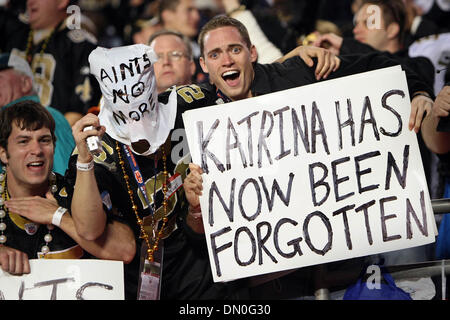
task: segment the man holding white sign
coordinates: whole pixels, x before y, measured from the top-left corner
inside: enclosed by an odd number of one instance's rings
[[[275,252],[287,259],[306,254],[305,242],[318,257],[309,260],[309,265],[340,259],[332,254],[333,232],[339,232],[348,250],[359,251],[359,256],[370,253],[360,249],[352,249],[358,241],[353,241],[347,223],[347,211],[358,209],[359,217],[368,215],[373,200],[357,205],[353,203],[333,211],[346,227],[336,231],[326,215],[312,210],[309,217],[299,221],[290,217],[280,218],[273,226],[269,220],[257,220],[264,216],[261,205],[267,202],[269,213],[279,198],[284,207],[290,207],[291,193],[298,189],[299,175],[293,172],[282,177],[257,177],[266,171],[279,172],[273,168],[291,168],[280,164],[297,152],[300,145],[308,145],[308,152],[317,153],[316,144],[321,146],[320,154],[328,156],[332,147],[342,146],[346,141],[341,136],[336,145],[328,141],[320,105],[309,101],[300,103],[303,109],[295,110],[283,101],[283,106],[273,110],[250,108],[243,100],[237,108],[216,107],[199,115],[189,115],[190,149],[194,160],[202,164],[202,168],[191,164],[191,173],[184,182],[186,195],[190,204],[191,215],[200,223],[202,215],[199,196],[204,187],[207,191],[202,201],[202,207],[209,215],[202,218],[206,225],[208,248],[215,281],[226,281],[242,277],[295,268],[281,263]],[[312,73],[296,57],[281,64],[263,65],[255,64],[257,55],[250,43],[243,27],[233,19],[218,16],[207,23],[198,37],[202,51],[201,64],[210,77],[220,97],[227,101],[236,101],[316,82]],[[352,110],[362,110],[359,143],[363,142],[364,128],[372,128],[375,140],[385,136],[396,136],[401,134],[406,121],[410,130],[418,131],[425,110],[430,108],[432,101],[425,96],[420,95],[421,90],[432,96],[432,89],[407,70],[408,85],[401,90],[383,92],[376,102],[390,112],[389,129],[375,130],[376,124],[371,101],[358,102],[359,108],[352,107],[346,96],[339,95],[341,101],[336,103],[336,110],[341,109],[340,130],[332,132],[334,140],[348,125],[354,139],[358,139],[353,131],[357,116],[352,117]],[[313,206],[331,206],[330,190],[334,190],[336,201],[342,201],[357,194],[346,187],[344,182],[350,179],[359,186],[358,192],[368,192],[382,185],[386,188],[393,184],[391,177],[395,176],[405,188],[405,169],[398,165],[407,158],[410,149],[405,145],[400,156],[389,155],[385,170],[390,173],[390,178],[376,186],[367,182],[364,176],[372,171],[362,163],[373,161],[382,155],[373,150],[350,157],[334,158],[328,163],[312,164],[303,174],[310,177],[310,185],[303,186],[315,193]],[[362,56],[342,57],[341,68],[330,77],[338,77],[394,65],[395,63],[377,54]],[[391,107],[391,99],[399,99],[407,102],[409,116],[408,120]],[[275,234],[286,236],[284,229],[296,227],[307,231],[283,242],[276,239]],[[348,162],[355,162],[356,176],[340,174],[337,168]],[[418,207],[408,204],[408,222],[421,216],[422,203]],[[314,225],[328,235],[317,244],[308,227]],[[303,128],[302,137],[286,132],[286,124],[294,123],[294,131]],[[239,211],[246,222],[255,229],[234,223]],[[224,188],[209,174],[222,175],[228,182]],[[427,189],[414,197],[427,204]],[[248,103],[254,106],[271,106],[263,100],[259,99]],[[329,92],[338,82],[333,82],[315,92]],[[236,163],[251,173],[230,174],[236,169]],[[238,116],[221,119],[221,113],[229,112],[239,112]],[[399,77],[403,74],[393,69],[383,75]],[[246,237],[248,246],[237,247],[238,239]],[[312,132],[307,133],[307,115],[310,111]],[[378,207],[394,199],[380,197]],[[279,132],[270,149],[269,135]],[[231,224],[227,226],[216,221],[219,215]],[[391,239],[390,230],[383,230],[384,239]],[[252,126],[258,129],[253,138],[258,137],[257,143],[252,140]],[[410,110],[407,91],[414,97]],[[385,210],[383,221],[394,218]],[[287,144],[286,136],[295,139],[295,143]],[[207,115],[219,115],[211,123]],[[423,233],[435,235],[422,225]],[[421,222],[430,225],[429,215]],[[255,190],[256,194],[250,193],[245,198],[246,190]],[[202,186],[202,172],[208,184]],[[220,259],[228,260],[226,270]],[[245,142],[240,127],[245,127]],[[334,177],[334,185],[325,180]],[[283,243],[288,243],[289,249],[280,247]],[[255,269],[246,265],[264,265]],[[282,101],[279,95],[271,101]],[[266,169],[264,161],[269,161],[270,165]],[[413,233],[412,229],[408,229],[407,237]],[[370,241],[371,229],[365,241]],[[235,157],[238,161],[231,161],[231,154]],[[308,136],[314,137],[313,141],[308,142]],[[194,123],[194,119],[206,119]]]
[[[113,214],[126,216],[144,247],[148,239],[149,244],[141,256],[151,262],[159,263],[153,254],[163,252],[160,244],[164,243],[163,273],[156,276],[162,283],[161,298],[229,298],[239,289],[230,285],[224,286],[212,283],[212,276],[208,258],[205,254],[203,233],[192,235],[201,221],[197,212],[191,205],[191,213],[184,220],[185,208],[181,195],[167,190],[178,190],[180,180],[186,174],[187,164],[167,162],[166,169],[164,163],[169,150],[167,140],[174,122],[176,128],[183,128],[181,114],[183,110],[208,106],[235,99],[234,89],[243,83],[237,78],[245,78],[245,90],[249,90],[248,86],[253,80],[274,81],[262,73],[263,78],[255,76],[252,64],[256,59],[256,55],[249,55],[251,45],[246,45],[240,37],[231,41],[230,54],[243,55],[242,64],[224,72],[222,82],[215,86],[187,85],[158,95],[158,104],[154,98],[155,85],[152,79],[152,51],[144,47],[135,46],[108,49],[99,47],[90,55],[91,69],[99,81],[105,99],[99,117],[101,122],[107,129],[101,154],[95,158],[95,169],[101,189],[107,191],[103,201],[116,211],[111,210]],[[315,72],[297,57],[283,64],[268,65],[267,68],[284,68],[292,73],[284,79],[280,78],[277,87],[260,90],[257,94],[294,87],[316,81]],[[394,64],[380,59],[376,54],[351,63],[347,59],[345,68],[348,73]],[[145,272],[139,272],[139,262],[136,257],[132,267],[128,266],[128,297],[132,299],[138,289],[138,277],[144,280]],[[412,79],[413,92],[428,89],[417,79]],[[101,217],[92,215],[83,220],[90,221]],[[224,82],[234,88],[229,93]],[[175,100],[177,106],[176,115],[173,107]],[[199,239],[194,246],[191,238]],[[154,298],[160,296],[158,291]]]
[[[27,100],[0,111],[0,159],[4,165],[4,171],[0,175],[1,186],[0,211],[0,264],[3,271],[18,275],[31,272],[28,259],[44,258],[49,259],[76,259],[94,257],[115,260],[130,261],[134,255],[134,238],[130,229],[125,225],[116,221],[108,222],[107,230],[94,241],[85,240],[78,235],[72,218],[69,212],[71,196],[81,190],[73,190],[73,185],[58,174],[52,172],[55,137],[54,133],[55,123],[50,113],[41,104]],[[95,197],[96,183],[93,179],[91,197]],[[112,232],[115,237],[110,237]]]

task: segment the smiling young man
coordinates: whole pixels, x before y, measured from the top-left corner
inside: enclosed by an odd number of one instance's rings
[[[219,16],[210,20],[202,29],[199,35],[199,43],[201,51],[200,63],[204,72],[208,74],[211,82],[210,86],[203,86],[195,88],[189,87],[196,93],[183,102],[179,97],[178,102],[179,108],[184,108],[187,101],[192,108],[249,98],[317,82],[314,68],[309,67],[300,57],[295,56],[281,63],[263,64],[257,63],[257,53],[250,41],[246,28],[238,21],[232,18],[224,16]],[[340,77],[390,66],[396,65],[396,62],[378,53],[371,53],[366,55],[355,55],[341,56],[340,68],[329,75],[328,79]],[[189,206],[188,213],[186,220],[191,229],[199,234],[203,233],[199,196],[202,189],[201,168],[193,163],[189,165],[191,172],[186,178],[183,185]],[[412,106],[409,129],[418,130],[425,110],[430,110],[432,102],[415,95]],[[420,80],[417,75],[405,68],[411,98],[414,93],[423,92],[432,95],[432,88]],[[296,283],[295,296],[314,294],[307,291],[310,284],[306,271],[302,271],[302,278],[289,278],[288,283]],[[199,236],[198,242],[206,241]],[[278,292],[277,297],[282,297],[282,292]],[[210,270],[205,276],[211,277]]]
[[[34,84],[32,70],[26,61],[21,57],[8,53],[2,53],[0,56],[0,107],[5,108],[22,101],[29,100],[39,102],[39,98],[34,88]],[[55,134],[59,143],[55,146],[53,170],[63,176],[67,168],[70,156],[75,145],[70,125],[62,113],[50,106],[46,107],[55,121]]]
[[[235,27],[229,25],[209,31],[204,37],[202,52],[204,53],[200,60],[201,65],[204,71],[209,74],[211,82],[221,89],[224,94],[232,100],[238,100],[248,98],[252,96],[251,89],[251,85],[254,78],[254,73],[253,64],[257,59],[257,53],[255,47],[251,45],[250,40],[245,33],[241,36],[242,33]]]
[[[81,190],[75,190],[72,184],[59,174],[52,173],[54,150],[56,138],[54,133],[55,123],[50,113],[41,104],[27,100],[2,109],[0,113],[0,159],[5,168],[0,175],[1,190],[0,199],[0,266],[3,270],[12,274],[30,273],[29,259],[36,258],[78,259],[92,256],[107,259],[130,261],[134,255],[135,244],[133,235],[127,226],[116,221],[110,221],[104,234],[91,241],[81,238],[76,231],[75,225],[68,210],[71,206],[71,197]],[[96,183],[92,183],[91,197],[95,198]]]

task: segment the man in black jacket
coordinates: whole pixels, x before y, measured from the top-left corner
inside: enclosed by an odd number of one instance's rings
[[[281,63],[263,65],[256,63],[257,53],[250,41],[245,27],[236,20],[231,18],[221,16],[212,19],[203,28],[199,36],[199,42],[201,50],[200,64],[209,77],[212,83],[208,86],[204,85],[196,87],[195,95],[190,95],[187,100],[178,98],[178,111],[179,115],[185,109],[207,106],[210,101],[216,99],[215,104],[231,101],[235,101],[317,82],[313,69],[308,67],[301,59],[295,56]],[[396,65],[396,62],[379,53],[376,52],[364,55],[340,56],[341,61],[339,69],[329,75],[329,79]],[[429,97],[433,94],[432,88],[420,80],[416,74],[405,68],[410,94],[413,98],[409,129],[417,132],[420,126],[424,111],[430,109],[432,101]],[[190,163],[191,172],[184,181],[185,194],[189,205],[188,214],[186,218],[187,225],[199,233],[203,232],[199,196],[202,189],[201,170],[199,166]],[[256,297],[269,298],[286,298],[311,294],[311,268],[302,268],[300,272],[289,275],[289,279],[285,284],[290,283],[288,290],[273,296],[258,293]],[[165,97],[166,93],[159,96],[162,101]],[[204,238],[199,237],[204,243]]]

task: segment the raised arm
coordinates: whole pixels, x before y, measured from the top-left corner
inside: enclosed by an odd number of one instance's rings
[[[104,233],[106,222],[106,215],[103,209],[102,200],[98,189],[94,172],[94,160],[87,147],[86,140],[88,137],[94,135],[101,136],[105,133],[105,128],[99,125],[98,117],[93,114],[87,114],[72,127],[72,131],[78,152],[76,179],[71,207],[72,216],[77,231],[80,236],[87,240],[94,240]],[[88,126],[92,126],[98,129],[84,131],[82,130]]]
[[[433,152],[439,154],[444,154],[450,152],[450,132],[438,131],[437,128],[440,120],[450,116],[450,84],[442,89],[436,98],[431,111],[427,115],[424,120],[422,125],[421,132],[422,136],[427,147]]]
[[[321,48],[312,46],[298,46],[282,57],[274,61],[281,63],[288,59],[298,55],[309,67],[314,67],[314,62],[312,58],[317,58],[317,63],[315,71],[316,79],[318,80],[323,79],[327,79],[330,73],[335,71],[339,68],[340,64],[340,60],[335,54],[330,51],[326,49]]]

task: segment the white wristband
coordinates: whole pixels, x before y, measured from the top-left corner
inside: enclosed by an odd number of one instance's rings
[[[86,163],[81,163],[77,161],[76,166],[78,170],[83,171],[89,171],[93,169],[94,167],[94,160],[90,161],[92,162]]]
[[[58,207],[58,208],[54,213],[52,219],[52,224],[59,227],[63,216],[68,210],[67,209],[62,207]]]

